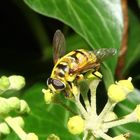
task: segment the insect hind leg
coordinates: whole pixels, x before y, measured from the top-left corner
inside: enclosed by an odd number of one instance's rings
[[[101,80],[102,78],[100,74],[100,76],[95,72],[99,72],[95,70],[92,72],[93,75]]]

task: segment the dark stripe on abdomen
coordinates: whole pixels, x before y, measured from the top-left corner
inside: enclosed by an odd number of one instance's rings
[[[62,69],[64,72],[67,67],[67,65],[61,64],[61,63],[56,66],[58,69]]]
[[[82,52],[83,51],[78,50],[73,51],[76,53],[73,54],[69,56],[72,57],[77,63],[79,60],[79,58],[77,56],[78,53],[84,56],[88,59],[88,57],[86,56],[87,55]]]

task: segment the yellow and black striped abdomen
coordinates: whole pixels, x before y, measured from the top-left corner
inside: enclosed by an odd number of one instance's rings
[[[87,51],[83,49],[78,49],[80,50],[76,50],[69,53],[63,57],[58,61],[54,67],[54,69],[53,69],[51,77],[54,78],[59,79],[63,81],[72,81],[76,75],[83,72],[89,70],[87,69],[91,69],[95,65],[97,60],[96,57],[93,52]]]

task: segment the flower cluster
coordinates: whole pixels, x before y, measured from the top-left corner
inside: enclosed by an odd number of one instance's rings
[[[19,115],[27,113],[31,112],[30,111],[30,109],[28,105],[25,100],[20,100],[19,98],[15,97],[3,98],[5,97],[0,97],[0,118],[1,116],[0,123],[0,140],[1,138],[1,137],[7,135],[11,133],[11,129],[16,133],[21,140],[38,140],[38,137],[33,133],[26,133],[23,129],[24,125],[24,121],[22,117],[20,116],[11,116],[11,115],[13,111],[17,113]],[[8,93],[6,91],[12,90],[13,91],[18,91],[23,88],[25,84],[25,80],[24,77],[17,75],[13,75],[8,77],[6,76],[2,76],[0,79],[0,95]]]
[[[23,76],[15,75],[14,75],[7,77],[8,76],[4,76],[0,77],[0,95],[6,91],[9,90],[18,90],[22,89],[25,85],[25,80]]]
[[[110,128],[128,123],[133,122],[139,122],[140,120],[140,105],[137,105],[134,111],[129,114],[119,118],[117,116],[113,110],[116,104],[126,99],[129,94],[133,92],[134,88],[132,82],[131,83],[132,78],[130,77],[126,80],[121,80],[110,85],[107,90],[108,100],[102,111],[98,114],[97,113],[96,98],[96,94],[97,86],[98,86],[100,82],[102,77],[101,73],[97,72],[96,71],[93,75],[92,72],[88,72],[88,73],[84,75],[84,82],[87,84],[90,91],[90,95],[89,97],[88,93],[83,95],[81,89],[80,82],[78,82],[77,86],[74,87],[73,94],[73,100],[80,112],[81,113],[70,118],[69,119],[67,125],[69,132],[75,135],[76,134],[84,133],[84,135],[83,140],[98,138],[102,138],[106,140],[124,140],[128,139],[129,135],[130,134],[122,134],[118,136],[114,137],[109,136],[107,133]],[[51,94],[48,88],[48,90],[43,89],[45,100],[47,104],[55,101],[55,95]],[[81,95],[83,99],[82,103],[80,99]]]

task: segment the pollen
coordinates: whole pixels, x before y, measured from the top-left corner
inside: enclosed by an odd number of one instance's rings
[[[43,94],[44,92],[44,97],[46,104],[48,104],[52,103],[54,94],[51,93],[49,89],[45,90],[47,89],[42,89]]]

